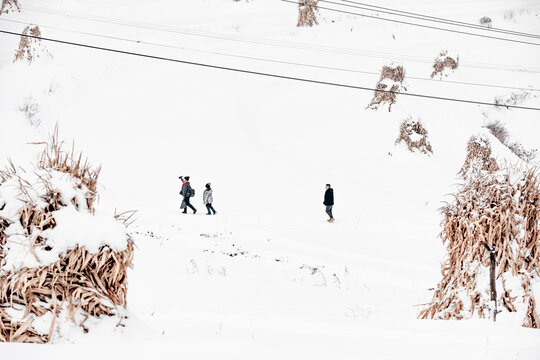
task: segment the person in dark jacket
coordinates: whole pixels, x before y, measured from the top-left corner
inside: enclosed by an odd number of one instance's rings
[[[326,190],[324,196],[324,201],[323,203],[326,207],[326,212],[330,218],[329,218],[328,222],[334,222],[333,214],[332,211],[334,203],[334,198],[333,189],[332,189],[330,184],[326,184]]]
[[[212,205],[213,199],[213,192],[211,188],[211,183],[206,183],[206,188],[203,194],[203,202],[206,206],[207,210],[207,215],[212,215],[211,210],[215,216],[216,212]]]
[[[183,177],[182,176],[178,177],[182,180],[182,186],[180,192],[180,193],[183,197],[183,201],[181,205],[181,209],[184,209],[183,214],[187,213],[187,209],[188,207],[193,210],[193,214],[194,214],[198,211],[190,204],[190,197],[193,197],[194,193],[194,191],[191,186],[189,181],[190,177],[189,176]]]

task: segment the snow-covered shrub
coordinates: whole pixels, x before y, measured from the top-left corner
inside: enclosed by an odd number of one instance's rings
[[[503,16],[505,20],[510,21],[514,21],[514,17],[515,15],[514,10],[506,10]]]
[[[18,108],[25,116],[29,124],[33,127],[37,127],[41,124],[41,119],[37,116],[39,112],[39,106],[35,99],[31,97],[27,97],[22,105],[21,104]]]
[[[404,120],[403,121],[400,126],[400,133],[394,144],[397,144],[403,142],[408,146],[409,151],[413,152],[417,150],[424,154],[433,153],[432,147],[427,137],[428,133],[424,127],[420,119],[414,119],[410,117]]]
[[[318,13],[318,0],[300,0],[298,4],[298,16],[297,27],[304,27],[306,26],[311,27],[319,24],[317,18],[316,13]]]
[[[449,54],[448,50],[443,50],[435,60],[433,66],[433,71],[431,75],[431,79],[438,75],[440,75],[441,80],[443,76],[447,77],[453,71],[458,68],[459,64],[459,56],[456,54]]]
[[[504,107],[508,105],[518,105],[524,102],[533,96],[530,92],[523,90],[519,92],[513,92],[507,95],[501,96],[496,96],[495,99],[495,104],[501,107]]]
[[[97,196],[96,188],[99,170],[82,161],[82,155],[63,151],[55,134],[34,169],[25,169],[12,165],[0,173],[0,341],[43,343],[51,341],[69,321],[79,326],[86,332],[85,322],[89,317],[112,316],[119,313],[126,304],[127,286],[127,268],[132,265],[133,251],[133,242],[127,232],[125,219],[118,216],[96,213],[94,207]]]
[[[20,11],[20,6],[18,0],[2,0],[2,2],[0,8],[0,15],[4,13],[8,13],[11,11]]]
[[[507,145],[510,150],[516,155],[524,161],[529,163],[535,160],[537,155],[538,151],[537,149],[525,149],[520,143],[516,142],[513,142]]]
[[[467,178],[472,174],[473,176],[475,172],[483,172],[492,173],[500,169],[496,161],[492,156],[492,151],[489,140],[485,136],[479,135],[481,136],[472,136],[467,145],[467,157],[459,173],[463,178]]]
[[[490,28],[492,27],[492,19],[486,16],[485,16],[481,18],[480,17],[479,22],[482,25],[488,26],[486,27]]]
[[[528,150],[523,147],[520,143],[516,142],[511,142],[509,133],[504,126],[500,121],[493,121],[483,127],[487,128],[503,145],[509,148],[512,152],[524,161],[529,162],[533,161],[536,157],[537,153],[537,149]]]
[[[475,176],[467,178],[459,188],[453,202],[442,209],[444,218],[441,236],[447,248],[448,254],[442,267],[443,278],[437,287],[431,303],[418,315],[422,318],[447,319],[464,319],[476,316],[483,318],[505,317],[510,313],[517,313],[525,327],[540,328],[540,323],[536,305],[535,296],[540,296],[538,291],[540,282],[540,186],[537,172],[530,170],[524,172],[511,166],[492,173],[478,171]],[[495,274],[496,301],[491,301],[490,276],[490,252],[485,248],[484,243],[495,250],[496,267]],[[497,316],[500,309],[504,313]]]
[[[462,180],[452,201],[440,210],[443,216],[441,237],[447,248],[447,255],[442,266],[442,279],[435,290],[432,301],[419,314],[420,318],[443,319],[466,319],[475,316],[482,318],[507,318],[515,312],[524,326],[540,328],[540,323],[534,296],[540,296],[540,188],[539,171],[516,165],[506,165],[499,167],[493,158],[489,142],[484,136],[472,137],[468,144],[466,161],[461,171]],[[493,289],[491,285],[491,250],[494,250]]]
[[[373,98],[366,108],[377,110],[383,104],[387,103],[389,112],[391,111],[391,106],[396,102],[397,94],[403,90],[407,90],[405,86],[405,70],[402,65],[391,63],[391,64],[383,66],[379,80],[376,85],[376,89]]]
[[[51,56],[50,54],[41,43],[41,39],[30,38],[23,35],[29,35],[39,37],[41,37],[41,32],[38,26],[29,25],[25,28],[20,39],[19,46],[15,53],[14,62],[18,61],[22,61],[26,60],[30,64],[38,58],[39,58],[40,54],[45,54]]]

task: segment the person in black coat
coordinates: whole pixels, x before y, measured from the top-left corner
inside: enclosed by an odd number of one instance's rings
[[[330,184],[326,184],[326,190],[324,196],[324,200],[323,204],[326,206],[326,212],[330,218],[329,218],[328,222],[333,222],[334,220],[332,212],[333,207],[334,203],[334,198],[333,189],[332,189]]]
[[[181,205],[181,209],[184,209],[182,213],[186,214],[187,212],[187,208],[189,207],[193,212],[194,215],[197,211],[190,202],[190,197],[192,197],[194,193],[189,181],[191,177],[187,176],[183,177],[184,176],[180,176],[179,178],[182,182],[182,186],[179,194],[183,196],[183,201]]]

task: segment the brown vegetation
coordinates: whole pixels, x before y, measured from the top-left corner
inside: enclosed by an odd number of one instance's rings
[[[459,173],[461,175],[465,178],[472,172],[477,171],[485,171],[492,173],[500,169],[495,159],[491,156],[492,152],[489,140],[483,137],[473,136],[470,139],[467,145],[467,157]]]
[[[110,316],[118,313],[117,306],[126,306],[127,284],[127,268],[132,265],[133,255],[133,241],[128,236],[126,249],[122,251],[115,251],[105,246],[96,253],[91,253],[83,247],[77,247],[68,251],[50,265],[32,268],[23,268],[17,271],[1,270],[5,253],[4,248],[8,239],[5,231],[11,222],[0,217],[0,342],[18,342],[45,343],[51,340],[60,311],[67,314],[67,318],[87,331],[84,323],[89,317]],[[96,187],[99,170],[90,167],[87,162],[82,163],[82,155],[75,156],[75,151],[65,152],[55,133],[40,157],[38,168],[50,171],[58,171],[66,173],[79,180],[78,188],[88,188],[85,204],[78,204],[75,198],[71,200],[77,209],[88,206],[88,211],[92,211],[97,196]],[[47,229],[53,228],[57,225],[52,213],[67,205],[62,203],[59,191],[42,179],[48,192],[42,199],[46,205],[38,207],[27,201],[19,210],[19,221],[29,242],[30,252],[38,259],[35,249],[39,247],[46,251],[48,246],[40,234]],[[18,173],[18,169],[11,163],[9,168],[0,172],[0,184],[12,178],[19,179],[22,194],[27,194],[32,190],[31,185],[23,180]],[[50,329],[47,334],[40,333],[31,326],[36,317],[42,316],[51,312]],[[24,311],[23,321],[13,320],[5,309],[12,308]],[[130,216],[125,213],[114,216],[128,226]]]
[[[316,13],[318,13],[318,0],[299,0],[298,10],[299,14],[298,15],[297,27],[311,27],[319,24],[317,18]]]
[[[488,129],[501,143],[507,147],[517,156],[525,162],[529,162],[533,161],[536,157],[537,153],[537,149],[528,150],[523,147],[520,143],[516,142],[511,142],[509,134],[507,130],[504,126],[500,121],[493,121],[483,127]]]
[[[427,137],[428,133],[420,120],[414,120],[410,117],[404,120],[403,121],[400,126],[400,133],[394,144],[397,144],[403,141],[407,146],[410,152],[414,152],[417,148],[422,154],[433,153],[432,147]]]
[[[447,69],[454,70],[458,68],[459,64],[459,55],[454,59],[448,55],[448,50],[443,50],[435,60],[433,66],[433,71],[430,78],[434,78],[437,74],[442,78],[445,70]]]
[[[2,0],[2,2],[0,6],[0,15],[4,13],[8,13],[11,11],[20,11],[20,6],[18,0]]]
[[[440,235],[449,253],[442,267],[442,279],[435,290],[432,301],[419,314],[419,318],[444,319],[463,319],[476,315],[481,318],[495,318],[499,308],[508,312],[520,312],[523,316],[523,326],[536,328],[540,328],[540,323],[535,300],[531,288],[531,280],[540,276],[540,181],[536,170],[520,170],[513,166],[506,166],[502,171],[497,171],[498,166],[492,158],[489,142],[473,137],[469,143],[467,159],[462,169],[463,182],[454,196],[454,201],[441,209],[443,220],[441,224],[443,229]],[[490,299],[489,280],[490,253],[485,246],[495,250],[496,269],[494,277],[498,295],[495,302]]]
[[[40,52],[45,53],[50,56],[50,54],[47,50],[43,49],[39,50],[41,43],[41,39],[32,38],[24,35],[28,35],[36,37],[41,37],[41,32],[38,26],[27,26],[22,33],[18,48],[15,53],[14,62],[27,60],[30,65],[34,61],[40,56]]]
[[[396,101],[397,95],[402,89],[406,90],[403,84],[405,77],[405,71],[402,65],[391,66],[383,66],[380,77],[375,90],[373,98],[366,108],[377,110],[383,104],[388,104],[389,113],[391,111],[391,107]]]

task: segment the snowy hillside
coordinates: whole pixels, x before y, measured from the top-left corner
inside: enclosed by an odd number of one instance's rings
[[[499,160],[522,161],[483,127],[498,120],[508,129],[510,139],[527,150],[540,149],[540,112],[399,95],[390,113],[385,105],[376,111],[367,109],[374,92],[222,70],[43,41],[38,47],[46,50],[30,65],[13,59],[21,37],[0,33],[0,166],[31,163],[41,148],[35,144],[46,140],[58,124],[62,138],[77,145],[94,164],[101,164],[99,212],[138,210],[137,220],[129,229],[135,243],[134,268],[128,272],[127,319],[107,318],[87,322],[88,334],[79,327],[66,324],[51,345],[0,343],[0,352],[11,359],[104,357],[226,359],[282,358],[289,359],[539,359],[540,330],[521,327],[521,318],[502,315],[496,323],[487,319],[441,321],[416,319],[422,305],[430,301],[440,277],[445,249],[440,239],[440,207],[455,193],[469,138],[479,133],[488,137]],[[319,2],[318,26],[297,28],[297,5],[277,0],[131,1],[20,0],[22,10],[0,15],[0,30],[21,33],[28,24],[39,25],[42,37],[186,61],[375,89],[383,65],[400,64],[405,70],[405,93],[489,103],[515,101],[518,106],[540,108],[540,46],[388,22],[351,14],[357,13],[540,44],[540,40],[422,21],[344,6],[342,1]],[[484,15],[492,19],[493,27],[540,35],[540,3],[526,0],[430,1],[383,0],[375,5],[477,24]],[[403,120],[421,119],[434,153],[409,152],[405,143],[395,144]],[[180,175],[190,175],[197,215],[180,213]],[[445,50],[459,58],[459,68],[431,78],[433,61]],[[335,193],[334,224],[327,223],[323,204],[324,184],[331,183]],[[216,216],[206,216],[201,194],[207,181],[212,183]]]

